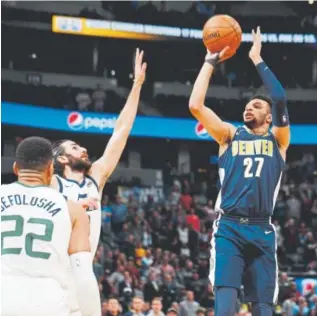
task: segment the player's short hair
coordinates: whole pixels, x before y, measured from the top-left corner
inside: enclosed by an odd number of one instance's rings
[[[63,176],[64,169],[64,165],[59,162],[57,158],[65,153],[65,149],[63,146],[64,143],[70,140],[66,139],[62,139],[64,140],[61,140],[54,142],[52,146],[53,148],[54,166],[54,170],[55,174],[57,174],[61,176]]]
[[[18,169],[28,169],[38,171],[43,171],[47,168],[49,164],[53,159],[53,155],[52,146],[49,140],[41,137],[29,137],[20,142],[16,150],[16,159],[15,159]]]
[[[251,101],[255,99],[259,99],[264,101],[268,103],[271,108],[273,104],[273,100],[267,95],[263,94],[256,94],[252,96],[250,100]]]

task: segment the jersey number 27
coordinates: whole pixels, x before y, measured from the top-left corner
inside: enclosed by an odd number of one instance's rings
[[[51,254],[46,252],[40,251],[34,251],[33,246],[34,241],[38,240],[46,242],[50,242],[52,239],[54,224],[51,220],[42,218],[31,218],[26,222],[22,216],[18,215],[1,215],[1,221],[3,222],[8,221],[15,222],[15,229],[8,231],[2,231],[1,236],[1,255],[12,254],[19,255],[22,251],[22,247],[10,248],[4,248],[4,240],[15,237],[21,237],[23,234],[24,225],[40,225],[45,227],[45,233],[42,235],[31,233],[26,234],[23,247],[27,256],[34,258],[49,259]]]
[[[253,159],[249,157],[245,158],[244,158],[243,162],[245,167],[244,176],[246,178],[256,177],[260,177],[264,162],[264,158],[262,157],[257,157]]]

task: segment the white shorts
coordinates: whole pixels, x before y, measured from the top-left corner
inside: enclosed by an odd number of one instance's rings
[[[65,291],[56,280],[52,279],[44,278],[18,277],[6,276],[2,276],[1,285],[1,316],[70,316],[70,311],[68,305],[67,296]]]

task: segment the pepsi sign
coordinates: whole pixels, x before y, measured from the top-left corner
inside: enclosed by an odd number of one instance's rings
[[[210,137],[207,131],[204,127],[202,123],[198,122],[197,123],[195,127],[195,132],[197,136],[203,139],[210,138]]]
[[[72,112],[68,115],[67,119],[67,123],[70,128],[74,130],[78,130],[82,128],[83,126],[83,117],[80,113],[76,112]]]
[[[14,125],[75,133],[102,134],[112,135],[118,115],[116,114],[105,113],[79,112],[62,110],[31,105],[18,104],[16,103],[2,102],[1,117],[2,124]],[[130,136],[141,137],[176,139],[206,141],[215,141],[208,134],[202,124],[193,119],[169,118],[141,116],[137,116],[133,125]],[[291,144],[317,145],[317,125],[308,125],[291,125]],[[234,125],[243,125],[243,123],[230,122]]]
[[[117,118],[115,116],[112,118],[101,118],[93,116],[88,116],[84,118],[82,114],[78,112],[72,112],[68,115],[67,119],[67,123],[69,127],[73,130],[82,130],[82,129],[86,130],[93,127],[101,130],[106,129],[111,129],[111,130],[115,127],[115,123]]]

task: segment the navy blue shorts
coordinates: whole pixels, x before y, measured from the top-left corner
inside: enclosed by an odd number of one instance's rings
[[[214,222],[214,230],[211,245],[210,272],[209,277],[211,282],[214,287],[219,287],[223,286],[236,288],[240,290],[242,284],[244,287],[244,302],[276,303],[278,294],[278,270],[276,252],[276,233],[274,227],[269,221],[261,223],[251,223],[244,219],[235,220],[222,217]]]

